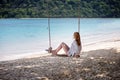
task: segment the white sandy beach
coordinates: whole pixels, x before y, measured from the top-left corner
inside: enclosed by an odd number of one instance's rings
[[[113,48],[117,50],[117,52],[120,52],[120,39],[118,38],[119,39],[114,39],[106,41],[95,43],[87,45],[83,45],[82,48],[81,54],[84,52],[86,52],[94,50],[105,49],[109,49]],[[11,55],[13,56],[9,55],[4,57],[1,57],[0,61],[14,60],[16,59],[27,58],[32,58],[45,56],[52,55],[50,54],[45,51],[41,52],[28,53],[24,54],[26,53],[17,55]],[[57,54],[64,54],[64,51],[62,50]]]
[[[116,40],[112,39],[114,40],[105,41],[92,44],[88,45],[83,45],[81,53],[82,55],[82,53],[91,51],[95,50],[106,49],[112,49],[112,48],[117,50],[117,52],[120,52],[120,39],[114,39]],[[24,58],[33,58],[37,57],[48,56],[52,54],[44,52],[41,54],[38,53],[25,56]],[[64,54],[64,51],[62,50],[57,54]],[[83,54],[83,55],[84,55],[85,54]]]
[[[86,52],[82,52],[81,56],[80,58],[76,58],[60,56],[51,56],[50,54],[41,56],[42,55],[34,55],[28,56],[25,58],[14,60],[8,61],[4,61],[0,62],[0,79],[3,80],[119,80],[120,78],[120,57],[120,52],[117,51],[117,49],[108,47],[111,49],[103,49],[91,50]]]

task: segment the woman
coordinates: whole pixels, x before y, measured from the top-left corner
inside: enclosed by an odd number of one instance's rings
[[[74,39],[73,44],[72,42],[70,49],[68,45],[63,42],[54,50],[50,50],[50,51],[53,55],[57,55],[58,52],[63,48],[63,49],[67,55],[67,56],[80,57],[79,55],[81,51],[82,48],[81,41],[80,37],[79,32],[74,32],[73,37],[74,35]]]

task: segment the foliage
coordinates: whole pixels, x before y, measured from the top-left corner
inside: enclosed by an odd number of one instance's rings
[[[87,18],[94,17],[120,17],[120,1],[118,0],[1,0],[0,3],[0,18],[33,18],[50,17],[83,17]]]

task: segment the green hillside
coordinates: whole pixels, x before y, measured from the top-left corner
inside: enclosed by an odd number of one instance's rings
[[[120,0],[1,0],[0,3],[0,18],[35,18],[52,17],[82,17],[86,18],[95,17],[113,17],[117,18],[120,17]]]

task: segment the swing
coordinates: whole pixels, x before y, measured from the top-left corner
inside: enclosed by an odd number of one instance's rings
[[[50,23],[50,15],[48,10],[50,9],[46,10],[48,11],[48,25],[49,37],[49,48],[45,50],[49,53],[51,53],[52,49],[51,42],[51,36]],[[80,17],[78,14],[78,29],[79,34],[80,32]],[[78,9],[78,13],[79,14],[80,11]]]

